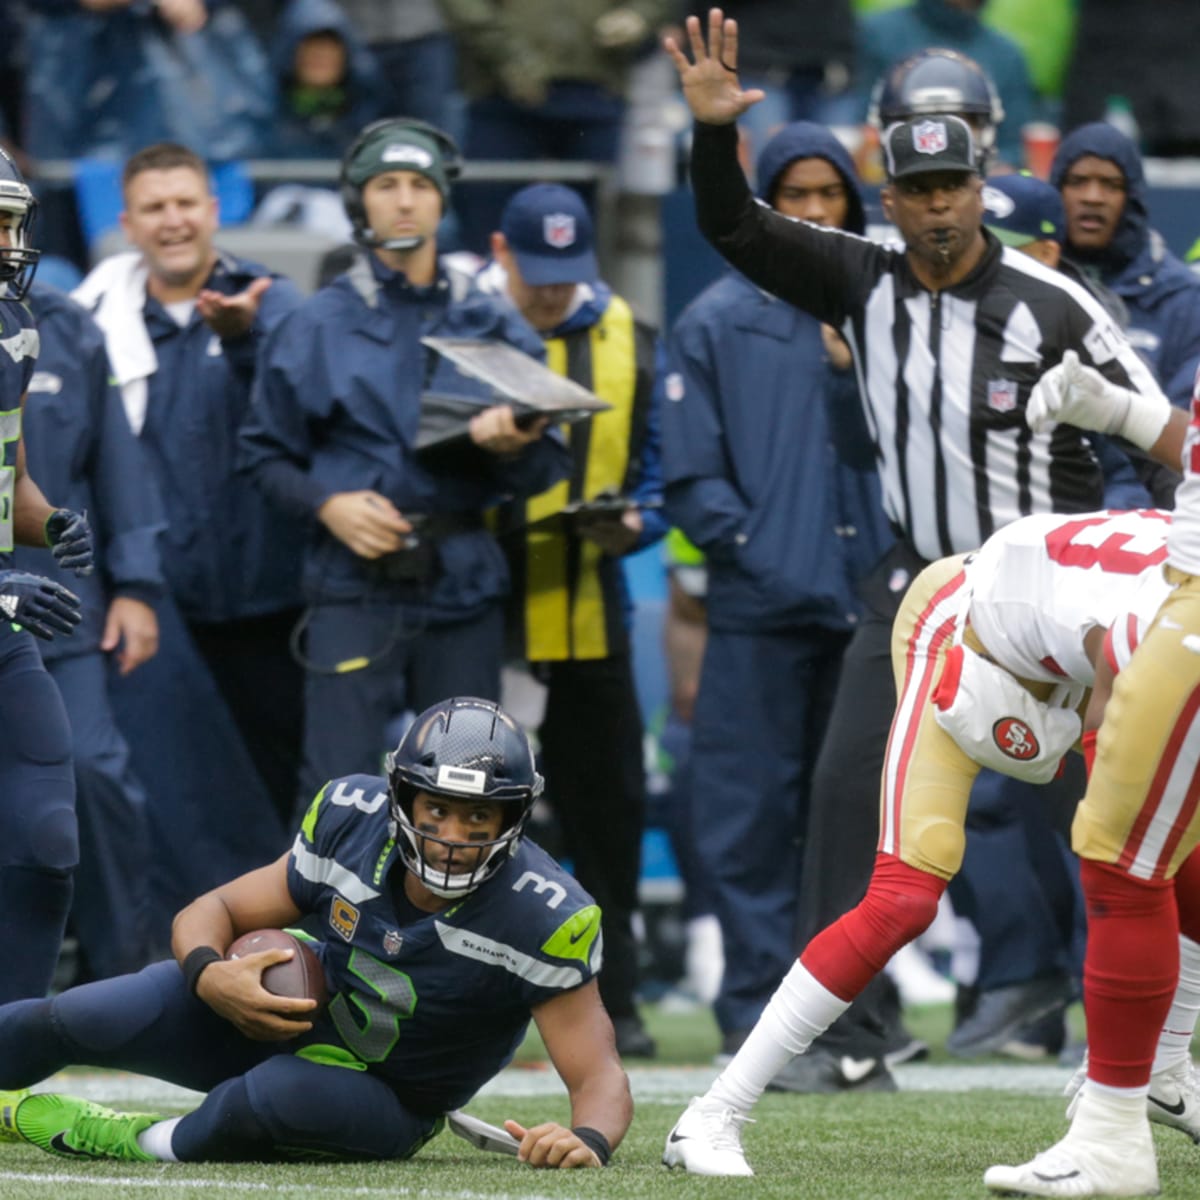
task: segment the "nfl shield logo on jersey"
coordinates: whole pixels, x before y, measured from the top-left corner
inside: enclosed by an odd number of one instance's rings
[[[544,238],[547,244],[559,250],[567,249],[576,242],[576,226],[575,219],[572,215],[564,213],[554,213],[543,216],[543,230]]]
[[[994,411],[1004,413],[1013,411],[1017,407],[1018,397],[1018,386],[1016,382],[1011,380],[989,380],[987,387],[987,397],[988,407]]]
[[[917,152],[930,155],[938,154],[947,149],[948,143],[946,127],[944,123],[932,120],[923,122],[915,128],[913,135],[913,142],[914,148]]]
[[[403,935],[397,930],[389,929],[384,934],[382,940],[382,946],[385,953],[389,956],[395,956],[401,949],[403,942]]]

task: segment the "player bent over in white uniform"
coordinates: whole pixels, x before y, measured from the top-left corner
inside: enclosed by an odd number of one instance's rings
[[[940,896],[962,863],[965,819],[972,783],[983,765],[1038,783],[1053,777],[1063,754],[1079,740],[1087,695],[1111,625],[1121,636],[1108,639],[1113,653],[1138,637],[1137,625],[1151,618],[1169,588],[1162,575],[1170,515],[1149,511],[1025,517],[993,535],[978,553],[934,562],[915,579],[895,620],[892,655],[899,700],[884,761],[878,857],[866,895],[858,906],[813,938],[783,982],[743,1047],[704,1097],[694,1101],[669,1135],[663,1161],[699,1174],[752,1174],[740,1147],[740,1126],[770,1079],[837,1018],[899,948],[916,938],[933,920]]]
[[[1200,416],[1200,378],[1190,415],[1169,409],[1136,441],[1162,462],[1185,470],[1168,545],[1167,575],[1175,585],[1125,671],[1118,677],[1096,744],[1095,766],[1073,827],[1073,845],[1080,856],[1090,924],[1083,987],[1089,1027],[1088,1077],[1071,1108],[1071,1126],[1062,1140],[1024,1165],[990,1167],[984,1183],[1002,1193],[1045,1196],[1121,1196],[1149,1194],[1158,1190],[1157,1164],[1146,1112],[1146,1097],[1160,1028],[1171,1007],[1179,963],[1177,932],[1197,905],[1189,858],[1200,839]],[[1072,360],[1044,376],[1029,404],[1028,421],[1037,428],[1063,421],[1091,429],[1108,429],[1139,403]]]

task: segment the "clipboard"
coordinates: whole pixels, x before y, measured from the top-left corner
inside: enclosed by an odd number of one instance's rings
[[[557,423],[578,421],[610,409],[611,405],[574,381],[564,378],[510,344],[493,340],[429,337],[421,338],[422,344],[451,363],[460,373],[490,386],[491,395],[483,397],[455,393],[445,390],[423,392],[416,445],[418,451],[434,450],[467,436],[470,418],[488,407],[503,403],[511,404],[520,425],[548,415]]]

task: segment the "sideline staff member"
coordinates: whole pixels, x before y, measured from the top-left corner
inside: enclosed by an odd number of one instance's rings
[[[437,229],[459,161],[453,141],[431,125],[391,118],[367,126],[347,152],[341,173],[344,202],[363,254],[279,328],[265,347],[252,416],[242,431],[244,459],[260,488],[285,511],[317,516],[307,549],[303,581],[310,606],[304,654],[308,664],[302,795],[347,772],[377,770],[390,719],[453,694],[498,698],[508,575],[502,550],[483,526],[482,511],[503,497],[535,494],[566,475],[569,459],[558,437],[541,438],[546,421],[520,429],[509,405],[480,408],[461,447],[432,460],[419,458],[415,446],[424,390],[487,396],[481,386],[453,372],[419,341],[428,335],[504,340],[541,359],[541,342],[513,310],[496,298],[468,294],[471,280],[453,273],[437,255]]]

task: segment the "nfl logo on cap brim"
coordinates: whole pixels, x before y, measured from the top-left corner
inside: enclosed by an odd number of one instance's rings
[[[944,123],[937,121],[926,121],[915,127],[913,134],[913,144],[916,151],[923,154],[934,155],[944,152],[948,146],[948,140],[946,127]]]
[[[567,249],[576,242],[576,224],[575,219],[572,215],[564,213],[554,213],[543,216],[543,235],[546,243],[550,246],[560,250]]]

